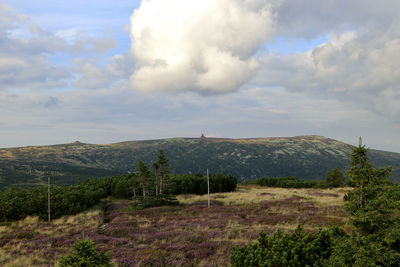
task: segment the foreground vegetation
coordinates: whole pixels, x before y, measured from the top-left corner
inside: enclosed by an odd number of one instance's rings
[[[177,196],[181,205],[156,207],[140,210],[133,210],[129,200],[117,199],[105,200],[91,210],[77,215],[64,216],[49,223],[41,221],[36,217],[30,217],[0,226],[0,266],[54,266],[60,257],[68,253],[72,244],[78,239],[82,239],[82,234],[94,241],[100,251],[110,251],[114,262],[118,266],[189,266],[193,265],[208,266],[230,266],[231,248],[236,245],[243,245],[256,241],[261,229],[267,234],[275,232],[278,228],[285,232],[293,232],[300,223],[308,231],[315,232],[321,227],[326,227],[333,224],[343,227],[350,234],[351,229],[347,221],[347,215],[343,208],[343,197],[349,189],[345,188],[325,189],[297,189],[269,188],[250,185],[239,187],[235,192],[215,193],[211,194],[211,207],[207,209],[207,195],[186,194]]]
[[[204,194],[207,189],[207,178],[200,174],[196,175],[172,175],[169,179],[162,193],[155,194],[155,187],[150,180],[141,178],[141,173],[97,179],[91,179],[73,186],[51,186],[51,218],[55,219],[67,215],[73,215],[91,208],[97,204],[103,199],[109,197],[132,200],[128,202],[137,209],[154,206],[177,204],[175,195],[182,194]],[[47,220],[48,216],[48,191],[47,187],[37,187],[35,188],[12,188],[0,193],[0,222],[14,221],[22,219],[28,216],[37,216],[43,220]],[[210,192],[227,192],[234,191],[236,187],[236,178],[232,176],[228,175],[215,174],[210,177]]]
[[[390,183],[387,179],[391,171],[391,167],[384,169],[375,169],[368,161],[366,148],[361,145],[354,149],[351,155],[350,169],[346,172],[354,188],[345,195],[345,208],[350,214],[353,231],[351,237],[338,227],[320,230],[314,234],[307,233],[300,227],[291,235],[286,234],[282,235],[279,230],[272,237],[266,236],[262,231],[257,243],[241,247],[237,245],[232,251],[231,260],[232,266],[360,266],[400,266],[400,185]]]
[[[221,192],[236,190],[236,180],[233,176],[215,175],[211,177],[212,192],[220,192],[212,194],[211,207],[207,209],[206,180],[202,175],[170,175],[168,162],[161,152],[150,170],[143,162],[139,162],[137,173],[119,177],[111,177],[98,180],[90,180],[73,187],[59,188],[58,208],[63,211],[57,215],[71,214],[95,205],[93,209],[77,215],[64,216],[50,223],[40,221],[46,206],[41,202],[45,197],[35,199],[35,194],[44,189],[10,189],[0,196],[1,200],[11,204],[0,210],[5,222],[0,229],[0,264],[6,266],[51,266],[58,262],[63,267],[79,259],[81,253],[91,257],[82,257],[84,262],[92,259],[101,262],[106,266],[211,266],[321,266],[400,266],[400,185],[387,181],[392,168],[375,169],[368,161],[366,148],[360,145],[352,151],[350,167],[346,173],[349,178],[346,182],[339,168],[331,170],[324,181],[310,184],[294,177],[280,178],[263,178],[239,187],[235,192]],[[13,216],[30,208],[36,210],[38,217],[28,217],[21,221],[9,222],[19,218]],[[338,187],[346,184],[354,186],[345,188]],[[87,238],[79,239],[83,232]],[[64,256],[72,246],[70,254]]]

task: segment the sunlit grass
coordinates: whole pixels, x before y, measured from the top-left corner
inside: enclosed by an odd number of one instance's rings
[[[211,194],[211,199],[222,201],[226,205],[232,205],[255,204],[267,200],[280,200],[295,197],[300,197],[308,201],[312,201],[322,205],[343,205],[343,195],[351,189],[349,188],[319,189],[298,189],[276,188],[253,186],[239,186],[236,192],[232,192]],[[199,201],[207,201],[208,197],[205,193],[205,195],[182,195],[178,196],[179,202],[186,204],[192,204]]]
[[[256,241],[260,230],[272,235],[278,228],[290,233],[301,223],[306,230],[314,231],[329,224],[347,226],[347,218],[342,208],[343,196],[349,189],[290,189],[249,186],[239,186],[237,192],[211,194],[211,207],[207,209],[207,195],[182,195],[177,197],[182,205],[170,207],[158,207],[141,210],[131,209],[128,200],[113,200],[104,213],[99,207],[73,216],[65,216],[48,223],[32,217],[0,227],[0,266],[54,266],[60,256],[66,253],[73,242],[84,234],[94,240],[99,249],[111,251],[115,262],[122,266],[142,265],[169,266],[229,266],[230,248],[237,244],[241,245]]]
[[[3,267],[26,267],[24,266],[30,267],[39,266],[45,266],[47,261],[45,258],[38,255],[23,255],[25,256],[20,256],[16,258],[14,257],[9,257],[7,263],[4,264]]]

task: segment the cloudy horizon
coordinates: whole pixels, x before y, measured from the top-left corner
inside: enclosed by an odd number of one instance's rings
[[[319,135],[357,145],[358,136],[363,136],[364,142],[370,148],[400,152],[400,28],[400,1],[388,0],[319,1],[315,0],[179,0],[105,1],[43,1],[32,3],[20,0],[5,0],[0,3],[0,147],[59,144],[75,141],[104,144],[125,141],[177,137],[199,137],[202,133],[215,137],[238,138]]]

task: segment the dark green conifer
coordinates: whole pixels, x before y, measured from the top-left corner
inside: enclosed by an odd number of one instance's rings
[[[345,183],[345,179],[343,174],[340,168],[338,167],[336,167],[328,172],[326,178],[325,177],[325,182],[328,187],[339,187],[344,185]]]
[[[104,253],[96,251],[95,243],[91,239],[82,237],[84,238],[78,240],[71,246],[71,251],[68,255],[60,257],[59,264],[60,267],[110,267],[114,266],[111,260],[111,256],[109,252]]]

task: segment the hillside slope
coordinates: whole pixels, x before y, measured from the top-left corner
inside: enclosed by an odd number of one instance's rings
[[[0,227],[0,266],[8,267],[19,266],[54,266],[61,255],[65,255],[77,238],[90,237],[102,251],[110,251],[114,262],[120,266],[230,266],[231,248],[235,245],[248,244],[257,241],[260,230],[270,234],[279,228],[284,232],[292,231],[301,223],[305,229],[315,232],[320,228],[336,225],[350,231],[347,215],[343,208],[343,196],[348,190],[344,188],[331,189],[294,189],[241,187],[235,192],[211,194],[211,207],[207,209],[207,196],[187,195],[177,196],[181,205],[156,207],[142,210],[132,210],[129,200],[104,200],[97,208],[72,216],[65,216],[49,223],[41,221],[35,216]]]
[[[98,177],[135,171],[138,161],[142,160],[149,165],[155,160],[159,149],[163,149],[170,162],[173,173],[193,173],[200,172],[204,173],[207,167],[212,173],[216,172],[235,175],[242,181],[267,176],[297,176],[304,179],[320,179],[324,178],[328,170],[337,166],[344,168],[348,165],[348,156],[351,150],[351,145],[331,139],[319,136],[300,136],[298,137],[234,139],[212,138],[177,138],[154,140],[125,142],[107,145],[86,144],[78,142],[67,144],[48,146],[33,146],[17,148],[0,149],[0,188],[18,184],[23,185],[31,185],[44,183],[49,175],[53,182],[59,184],[67,184],[74,183],[90,177]],[[370,150],[368,155],[375,166],[385,166],[392,165],[394,169],[392,180],[400,181],[400,153]]]

